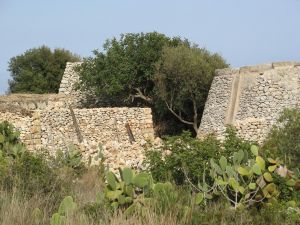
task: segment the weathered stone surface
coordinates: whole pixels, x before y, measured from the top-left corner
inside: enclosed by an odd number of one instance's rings
[[[218,70],[218,76],[216,76],[212,84],[206,104],[200,127],[198,133],[198,137],[202,137],[210,133],[215,133],[220,139],[224,139],[224,133],[226,124],[230,124],[235,125],[238,131],[238,135],[244,138],[255,141],[262,142],[277,119],[284,108],[300,108],[300,71],[299,62],[278,62],[275,63],[244,67],[237,69],[230,69]]]
[[[99,150],[104,155],[106,164],[111,168],[115,170],[119,167],[129,166],[130,167],[140,168],[144,158],[144,145],[149,141],[154,141],[154,132],[152,118],[152,112],[150,108],[129,108],[125,107],[119,108],[83,108],[83,102],[86,97],[86,93],[79,92],[74,89],[74,84],[80,79],[73,68],[80,63],[67,63],[66,69],[60,87],[60,93],[48,95],[18,95],[0,96],[0,122],[5,121],[11,122],[20,132],[20,137],[23,142],[28,145],[28,150],[37,151],[42,148],[48,149],[52,155],[59,149],[67,151],[71,145],[77,146],[82,153],[85,160],[92,159],[92,164],[98,163]],[[129,124],[135,141],[131,143],[125,124]],[[73,110],[69,110],[71,106]]]

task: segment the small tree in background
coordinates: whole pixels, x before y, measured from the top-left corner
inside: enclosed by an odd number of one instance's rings
[[[154,78],[157,95],[166,105],[170,112],[180,121],[185,124],[191,125],[196,133],[197,133],[202,113],[208,93],[216,69],[224,68],[228,66],[224,59],[218,54],[213,54],[203,48],[199,48],[196,46],[190,47],[185,45],[181,45],[177,47],[164,47],[161,59],[156,65],[156,72]]]
[[[263,145],[265,150],[272,156],[278,156],[285,160],[285,163],[291,168],[299,167],[300,159],[300,109],[288,109],[284,110],[282,114],[278,120],[276,125],[272,128],[268,136]]]
[[[74,54],[67,50],[63,49],[55,49],[53,52],[49,47],[43,46],[42,47],[36,48],[31,49],[22,54],[17,56],[10,59],[9,63],[9,67],[8,71],[10,71],[12,79],[9,82],[9,92],[14,93],[35,93],[39,94],[44,93],[57,93],[59,89],[60,82],[66,66],[66,62],[71,62],[80,61],[80,57]]]

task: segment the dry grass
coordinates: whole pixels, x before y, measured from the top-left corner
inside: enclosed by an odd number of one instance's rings
[[[103,182],[100,176],[98,169],[92,168],[87,171],[82,177],[73,184],[70,194],[74,197],[75,201],[78,205],[77,209],[72,215],[68,215],[65,225],[188,225],[192,224],[197,225],[262,225],[270,224],[275,225],[291,225],[298,224],[299,220],[289,220],[283,216],[284,213],[280,210],[271,210],[264,212],[244,210],[238,211],[233,210],[229,205],[222,202],[217,202],[203,208],[192,208],[191,216],[187,218],[187,221],[180,217],[180,213],[178,207],[171,207],[164,213],[158,213],[154,211],[153,207],[147,208],[140,214],[127,217],[120,211],[112,214],[103,208],[98,219],[93,219],[85,214],[83,208],[88,203],[95,202],[97,193],[103,190]],[[0,191],[0,225],[49,225],[52,214],[57,211],[58,206],[53,206],[53,195],[35,195],[31,198],[27,198],[16,190],[10,192]],[[43,212],[43,218],[41,222],[37,224],[32,214],[35,208],[40,208]],[[64,177],[67,176],[68,172],[60,174]]]

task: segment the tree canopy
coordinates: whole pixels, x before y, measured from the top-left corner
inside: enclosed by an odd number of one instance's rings
[[[189,46],[182,45],[177,47],[163,47],[161,59],[156,64],[156,72],[154,77],[155,85],[155,89],[158,97],[162,100],[173,115],[183,123],[193,126],[194,131],[197,133],[202,113],[209,90],[216,69],[224,68],[228,66],[224,59],[218,54],[214,53],[214,54],[203,48],[199,48],[196,46],[189,47]]]
[[[146,33],[147,34],[142,33],[134,34],[135,33],[122,34],[119,40],[115,38],[106,41],[104,45],[104,51],[101,52],[97,50],[94,51],[94,57],[92,57],[85,59],[80,71],[82,86],[93,90],[99,97],[107,96],[112,102],[115,101],[119,104],[132,105],[132,101],[134,105],[153,105],[153,89],[154,85],[153,80],[153,76],[155,68],[155,64],[160,58],[162,49],[165,45],[170,46],[176,46],[185,42],[185,43],[189,43],[179,38],[170,38],[162,34],[156,32]]]
[[[140,33],[136,34],[130,33],[121,35],[120,39],[114,38],[106,41],[103,48],[103,51],[95,50],[93,57],[86,58],[83,63],[78,69],[81,81],[79,86],[83,89],[87,89],[97,95],[101,103],[109,99],[110,106],[148,106],[153,109],[154,119],[157,127],[164,127],[164,129],[173,131],[159,133],[172,134],[187,128],[187,126],[193,125],[195,131],[200,119],[203,108],[214,73],[214,69],[227,67],[225,60],[219,54],[213,54],[206,50],[193,45],[186,39],[182,39],[178,37],[171,38],[156,32],[149,33]],[[178,119],[184,123],[178,123]]]
[[[79,61],[80,57],[74,54],[67,50],[63,49],[55,49],[51,51],[50,47],[43,46],[27,50],[26,52],[10,59],[9,63],[9,67],[8,71],[10,71],[12,79],[9,82],[9,92],[14,93],[57,93],[59,88],[60,82],[66,66],[66,62],[72,62]]]

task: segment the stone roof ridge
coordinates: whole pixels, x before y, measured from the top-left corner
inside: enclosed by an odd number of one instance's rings
[[[286,68],[290,68],[299,67],[300,69],[300,61],[280,61],[282,62],[277,62],[262,64],[255,65],[249,66],[245,66],[238,68],[231,68],[217,69],[216,72],[216,76],[232,75],[242,73],[262,73],[268,70]]]

